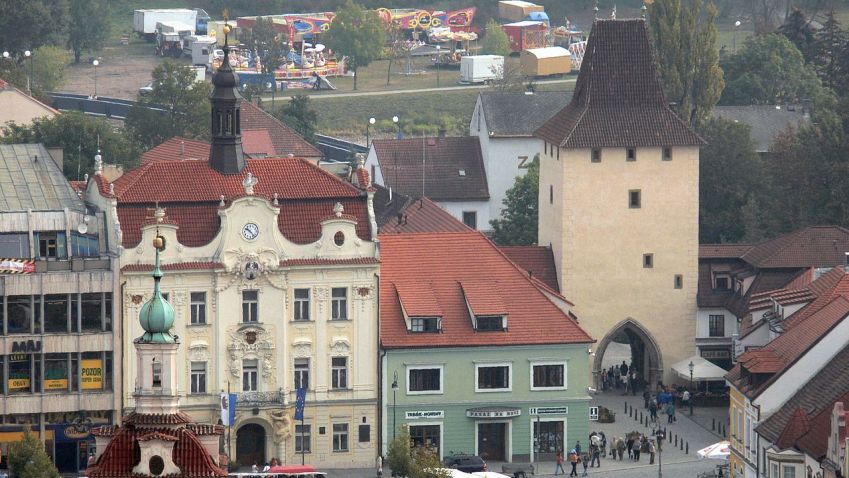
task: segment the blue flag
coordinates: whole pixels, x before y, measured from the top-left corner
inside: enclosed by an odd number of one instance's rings
[[[306,388],[298,388],[296,391],[296,399],[294,419],[297,420],[304,420],[304,411],[306,395]]]
[[[229,394],[225,393],[221,393],[221,420],[223,425],[228,426],[232,426],[235,421],[237,395],[233,393]]]

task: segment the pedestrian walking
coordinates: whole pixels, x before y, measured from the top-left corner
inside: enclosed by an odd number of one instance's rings
[[[581,476],[587,476],[587,471],[589,460],[588,454],[587,453],[583,453],[582,455],[581,453],[581,461],[583,469],[583,472]]]
[[[629,437],[626,443],[626,447],[628,456],[629,459],[633,459],[633,451],[634,439],[631,437]]]
[[[591,460],[590,467],[597,466],[595,467],[600,467],[600,457],[601,453],[600,446],[595,446],[591,446]]]
[[[656,398],[652,398],[650,401],[649,406],[650,418],[651,422],[655,423],[657,421],[657,417],[658,403]]]
[[[570,460],[571,468],[570,477],[573,476],[578,476],[577,469],[578,459],[578,455],[575,450],[572,450],[570,454]]]
[[[604,432],[600,432],[601,440],[601,451],[603,455],[606,451],[607,445],[607,440],[605,435]]]
[[[650,441],[649,442],[650,463],[650,464],[654,464],[655,456],[657,452],[657,448],[654,441],[652,440]]]
[[[580,441],[576,441],[575,447],[574,448],[575,452],[579,455],[581,454],[582,450],[580,443]]]
[[[643,393],[644,405],[644,409],[648,409],[651,396],[650,392],[649,392],[648,388],[644,388]]]
[[[636,370],[632,370],[630,378],[629,383],[631,387],[632,396],[636,396],[636,390],[638,386],[638,376]]]
[[[675,420],[675,409],[674,400],[673,402],[669,402],[666,407],[666,411],[668,418],[668,424],[672,424]]]
[[[634,441],[633,445],[633,449],[632,453],[634,461],[639,462],[640,460],[640,453],[642,444],[641,440],[638,439]]]
[[[563,455],[560,451],[556,455],[556,464],[555,471],[554,475],[558,475],[558,472],[565,475],[565,470],[563,466]]]
[[[621,438],[618,438],[616,444],[618,455],[619,460],[622,461],[623,459],[626,445],[625,441]]]
[[[377,478],[382,478],[383,472],[383,460],[381,455],[378,455],[376,459],[375,466],[376,464],[376,474]],[[273,464],[273,459],[272,462]]]
[[[688,407],[691,399],[691,395],[689,391],[685,389],[682,395],[682,407]]]

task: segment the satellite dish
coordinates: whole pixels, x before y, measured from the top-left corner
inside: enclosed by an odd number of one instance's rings
[[[77,231],[81,234],[86,234],[88,230],[88,225],[85,223],[80,223],[77,228]]]

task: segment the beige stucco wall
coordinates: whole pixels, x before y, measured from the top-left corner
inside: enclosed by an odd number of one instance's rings
[[[33,119],[43,117],[53,117],[58,113],[51,108],[37,101],[25,94],[13,88],[0,89],[0,118],[0,126],[11,121],[21,125],[29,125]]]
[[[573,302],[582,326],[597,340],[602,340],[616,324],[630,318],[642,325],[652,336],[661,350],[665,382],[675,381],[669,366],[695,353],[695,331],[698,248],[698,148],[673,147],[672,161],[661,161],[662,148],[637,148],[636,161],[626,161],[626,148],[604,148],[601,163],[591,163],[589,149],[561,149],[558,161],[556,149],[545,156],[541,164],[539,244],[552,246],[563,295]],[[629,190],[641,190],[641,208],[629,208]],[[654,254],[654,268],[643,268],[643,254]],[[683,275],[683,288],[674,289],[675,274]],[[554,184],[554,204],[549,203],[549,184]]]
[[[216,270],[165,270],[161,291],[168,294],[176,315],[174,331],[181,341],[177,354],[177,388],[182,409],[199,421],[216,423],[219,417],[219,392],[229,388],[234,393],[242,394],[242,359],[257,359],[259,366],[259,405],[240,404],[232,431],[232,459],[236,460],[237,430],[246,423],[260,424],[266,432],[265,460],[276,457],[287,463],[301,463],[294,451],[294,359],[308,357],[310,364],[310,384],[304,421],[312,427],[312,451],[305,460],[327,468],[371,466],[375,458],[377,438],[377,264],[280,266],[280,260],[314,258],[333,259],[374,258],[376,253],[375,243],[357,238],[354,221],[327,211],[328,219],[322,222],[322,238],[313,244],[300,245],[289,242],[276,228],[278,211],[269,201],[256,197],[243,197],[221,211],[221,231],[210,244],[195,248],[178,244],[175,225],[161,224],[158,231],[166,238],[166,249],[162,254],[162,264],[193,262],[219,262],[224,265]],[[125,326],[124,342],[128,352],[124,358],[124,407],[134,407],[132,395],[136,379],[133,340],[143,334],[138,321],[139,307],[152,296],[153,282],[150,272],[124,272],[123,314]],[[153,239],[157,226],[146,226],[139,247],[122,251],[122,265],[154,263]],[[339,391],[330,390],[331,357],[348,357],[348,389]],[[332,287],[348,287],[348,320],[330,321]],[[293,322],[294,288],[310,288],[310,322]],[[190,362],[207,362],[207,394],[190,394]],[[206,325],[190,325],[190,292],[206,292]],[[242,323],[242,295],[243,290],[258,290],[258,323]],[[333,423],[348,423],[349,452],[332,452]],[[241,229],[248,221],[259,225],[259,236],[251,241],[242,238]],[[244,265],[251,260],[260,263],[260,276],[252,281],[244,275]],[[370,425],[370,442],[358,442],[358,425]],[[347,240],[339,247],[333,238],[341,230]],[[256,332],[256,341],[250,344],[246,333]],[[325,427],[326,433],[319,436],[319,427]]]

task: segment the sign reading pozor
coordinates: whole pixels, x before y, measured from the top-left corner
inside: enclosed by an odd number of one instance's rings
[[[98,390],[103,388],[103,367],[101,359],[85,359],[81,361],[82,370],[81,373],[81,389],[86,390]]]

